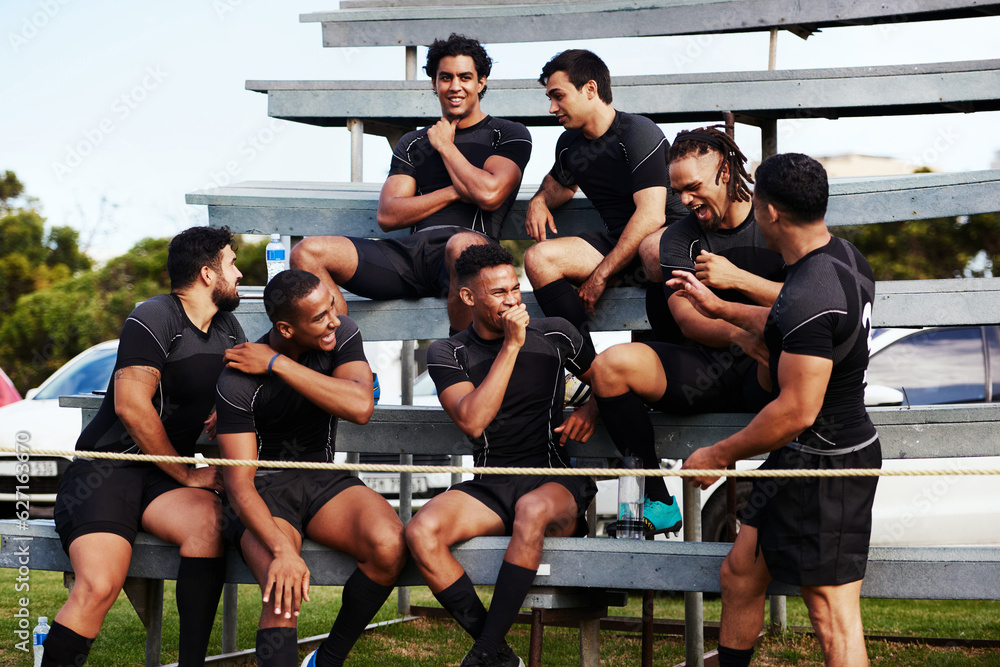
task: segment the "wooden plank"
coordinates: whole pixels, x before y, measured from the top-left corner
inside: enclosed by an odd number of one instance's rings
[[[685,35],[793,29],[804,35],[818,28],[974,17],[1000,14],[1000,3],[990,0],[910,0],[906,3],[876,3],[865,0],[827,0],[820,2],[795,2],[788,0],[608,0],[541,4],[465,6],[457,17],[454,6],[433,6],[351,9],[301,14],[300,23],[321,22],[324,46],[413,46],[426,45],[453,32],[475,35],[483,44],[646,36]]]
[[[374,238],[406,235],[406,230],[386,234],[377,227],[376,212],[380,184],[296,183],[287,187],[279,182],[247,182],[225,187],[195,191],[186,195],[186,203],[209,205],[209,223],[214,226],[227,225],[237,233],[306,235],[329,234]],[[939,173],[857,179],[831,179],[827,223],[831,225],[864,224],[957,216],[1000,211],[1000,169],[957,173]],[[604,228],[599,216],[585,197],[579,195],[553,213],[562,234]],[[524,220],[528,201],[537,189],[535,185],[523,185],[503,227],[502,238],[525,239]]]
[[[645,115],[660,123],[719,121],[724,110],[759,119],[861,117],[1000,110],[1000,60],[975,61],[893,66],[616,77],[612,79],[616,108]],[[427,80],[405,81],[246,81],[246,89],[268,94],[268,113],[272,117],[322,126],[343,127],[349,118],[371,119],[397,126],[426,126],[440,115],[439,103]],[[494,116],[515,120],[530,126],[555,126],[543,89],[536,80],[492,80],[483,107]]]

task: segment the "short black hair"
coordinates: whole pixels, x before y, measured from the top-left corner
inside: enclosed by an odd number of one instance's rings
[[[221,272],[221,251],[228,245],[235,250],[234,235],[227,225],[219,228],[201,226],[190,228],[176,235],[168,245],[167,269],[172,291],[189,287],[196,279],[202,267],[207,266],[217,272]]]
[[[763,161],[756,170],[756,185],[754,193],[758,200],[773,205],[787,215],[793,222],[805,224],[823,219],[826,213],[829,195],[829,184],[826,170],[818,161],[806,155],[798,153],[785,153],[772,156]]]
[[[510,252],[497,243],[470,245],[460,254],[455,263],[456,274],[461,285],[467,285],[469,281],[478,276],[482,269],[504,265],[513,265],[513,258]]]
[[[267,283],[263,293],[263,301],[266,313],[272,324],[280,320],[294,323],[297,312],[296,307],[298,302],[310,294],[321,284],[319,278],[307,271],[292,269],[279,272]]]
[[[608,105],[612,103],[612,94],[610,72],[604,61],[593,52],[583,49],[570,49],[559,53],[544,65],[538,80],[541,85],[546,86],[549,78],[556,72],[561,71],[565,72],[571,83],[579,90],[589,81],[595,81],[599,98]]]
[[[481,79],[490,75],[492,64],[492,60],[480,42],[472,38],[452,33],[447,40],[436,39],[428,49],[424,71],[431,79],[435,81],[440,61],[443,57],[468,56],[473,60],[476,70],[477,78]],[[485,95],[487,88],[484,84],[483,90],[479,92],[479,100]]]

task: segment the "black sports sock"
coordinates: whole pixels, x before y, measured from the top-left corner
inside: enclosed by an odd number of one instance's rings
[[[548,317],[563,317],[580,330],[588,318],[582,302],[577,293],[576,286],[564,279],[560,279],[534,290],[536,300],[543,313]]]
[[[176,591],[176,603],[179,620],[179,667],[203,666],[215,617],[224,583],[225,567],[225,557],[207,558],[181,557],[177,578]]]
[[[503,561],[498,574],[493,597],[481,635],[476,641],[473,648],[488,655],[494,655],[503,643],[507,633],[514,622],[536,574],[534,570]]]
[[[316,661],[317,667],[338,667],[344,663],[348,654],[360,635],[375,616],[393,589],[393,585],[381,585],[372,580],[359,569],[355,569],[343,588],[341,609],[332,627],[330,634],[317,651]]]
[[[669,309],[664,293],[663,284],[647,281],[645,285],[646,289],[645,304],[646,314],[656,341],[679,343],[683,342],[683,336]]]
[[[85,663],[95,638],[88,638],[81,635],[54,620],[43,644],[44,648],[42,667],[82,667]]]
[[[487,615],[487,611],[480,600],[470,579],[467,574],[463,572],[462,576],[452,584],[438,593],[433,595],[473,639],[478,639],[482,632]]]
[[[646,406],[637,395],[630,391],[621,395],[607,398],[595,396],[603,422],[613,442],[621,453],[641,458],[644,469],[660,469],[660,460],[655,450],[653,426]],[[662,477],[647,477],[645,484],[646,496],[653,500],[671,504],[672,498]]]
[[[297,628],[275,627],[258,630],[256,636],[256,654],[258,667],[292,667],[298,664]]]
[[[753,648],[742,650],[734,649],[719,645],[718,650],[719,663],[720,667],[748,667],[754,652]]]

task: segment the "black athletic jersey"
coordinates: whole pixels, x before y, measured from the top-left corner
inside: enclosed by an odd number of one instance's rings
[[[580,130],[567,130],[557,139],[556,158],[549,175],[565,187],[578,186],[600,214],[608,232],[617,240],[636,210],[633,195],[640,190],[656,186],[664,186],[671,193],[667,168],[669,143],[658,126],[645,116],[616,111],[615,118],[606,133],[593,141],[587,139]],[[680,206],[675,196],[668,196],[666,224],[678,219],[686,209]]]
[[[480,437],[473,441],[476,465],[562,468],[568,465],[557,434],[552,431],[562,423],[565,385],[564,366],[576,375],[587,371],[596,355],[588,339],[563,318],[544,318],[531,321],[527,327],[525,342],[518,354],[499,412]],[[503,345],[503,339],[485,340],[479,337],[471,326],[448,339],[434,341],[428,350],[427,366],[439,394],[449,386],[463,382],[470,382],[477,387],[484,381]]]
[[[785,264],[780,254],[768,249],[751,208],[748,217],[736,228],[706,231],[698,221],[694,213],[689,214],[668,228],[662,235],[660,241],[660,263],[665,281],[671,278],[674,270],[694,271],[695,259],[702,250],[722,256],[738,268],[771,281],[783,282],[785,278]],[[737,290],[713,290],[718,297],[730,302],[749,304],[753,301]],[[664,284],[664,295],[668,298],[675,292]]]
[[[254,433],[258,444],[257,459],[333,462],[338,418],[323,410],[293,389],[276,375],[250,375],[227,367],[219,377],[216,400],[218,417],[217,430],[218,434]],[[360,332],[355,322],[347,316],[339,316],[341,323],[336,332],[337,341],[333,351],[308,350],[300,356],[297,363],[330,377],[338,366],[354,361],[366,361]],[[265,334],[258,342],[267,344],[269,334]]]
[[[523,173],[531,154],[531,137],[524,124],[488,116],[473,126],[456,130],[454,142],[461,154],[475,167],[482,168],[489,157],[497,154],[514,162]],[[389,175],[404,174],[416,179],[416,195],[424,195],[452,185],[452,180],[439,153],[432,147],[427,135],[427,128],[406,133],[396,146],[392,156]],[[411,227],[412,232],[443,225],[464,227],[484,233],[494,239],[499,239],[505,218],[516,198],[520,184],[520,179],[504,203],[494,211],[485,211],[472,204],[458,201],[430,215]]]
[[[811,252],[788,268],[787,278],[767,320],[765,338],[770,357],[770,371],[776,395],[780,390],[777,377],[778,361],[781,352],[819,357],[833,360],[833,367],[823,404],[815,423],[796,439],[801,445],[821,449],[842,449],[870,443],[878,436],[864,406],[865,377],[868,365],[872,308],[875,291],[874,274],[862,254],[850,242],[832,236],[828,244]]]
[[[192,456],[196,442],[203,429],[203,423],[214,407],[215,384],[224,366],[223,355],[226,350],[247,340],[233,313],[220,311],[214,317],[206,334],[189,320],[177,295],[165,294],[153,297],[137,306],[126,320],[122,330],[114,370],[135,366],[148,366],[160,371],[160,382],[152,399],[168,438],[180,456]],[[77,451],[104,451],[124,453],[142,453],[115,412],[115,386],[113,373],[107,393],[96,416],[81,433],[76,445]]]

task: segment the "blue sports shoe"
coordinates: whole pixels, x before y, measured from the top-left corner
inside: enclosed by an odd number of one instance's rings
[[[671,503],[667,504],[659,501],[652,501],[646,496],[643,507],[643,521],[647,536],[665,533],[673,533],[679,531],[682,525],[682,517],[676,500],[671,496]]]
[[[314,650],[307,655],[301,664],[301,667],[316,667],[316,657],[317,651]]]

